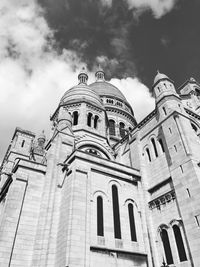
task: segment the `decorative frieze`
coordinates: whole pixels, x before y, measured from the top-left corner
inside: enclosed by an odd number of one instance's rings
[[[172,201],[176,198],[175,191],[173,190],[170,191],[149,202],[149,207],[151,210],[155,208],[159,209],[160,210],[162,205],[166,205],[168,203]]]

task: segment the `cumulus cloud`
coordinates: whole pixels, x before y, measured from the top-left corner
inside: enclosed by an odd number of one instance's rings
[[[76,71],[80,61],[74,52],[65,49],[60,55],[53,50],[54,44],[53,33],[47,24],[43,16],[43,11],[35,1],[29,1],[23,0],[19,1],[11,0],[4,0],[0,2],[0,11],[1,15],[0,20],[0,102],[1,110],[0,115],[1,127],[0,152],[1,158],[5,151],[15,127],[20,126],[26,129],[38,132],[49,127],[49,115],[55,110],[60,98],[66,89],[76,82]]]
[[[43,11],[36,1],[17,0],[2,0],[0,3],[0,11],[1,15],[0,20],[0,105],[1,109],[0,116],[1,125],[0,146],[0,159],[2,159],[16,126],[38,133],[44,128],[48,136],[50,127],[49,116],[53,113],[65,91],[77,83],[77,75],[83,63],[74,51],[67,49],[63,49],[59,54],[54,48],[56,45],[54,37],[54,33],[49,27],[44,17]],[[120,88],[132,105],[139,120],[149,112],[153,107],[151,98],[146,87],[136,79],[127,78],[122,80],[114,79],[110,81]],[[115,68],[118,63],[114,58],[110,60],[104,56],[99,56],[97,62],[109,64]],[[91,83],[94,78],[94,73],[89,72],[89,77]],[[145,109],[141,108],[145,105]]]
[[[129,78],[118,80],[120,79],[111,79],[111,83],[121,90],[124,95],[133,108],[137,122],[139,122],[152,111],[155,107],[155,99],[150,95],[149,90],[145,85],[140,82],[138,78],[133,78],[127,77]]]
[[[174,7],[177,1],[178,0],[126,0],[130,8],[134,10],[135,15],[138,16],[145,11],[150,9],[151,10],[152,10],[154,17],[158,19],[167,13],[171,11]]]

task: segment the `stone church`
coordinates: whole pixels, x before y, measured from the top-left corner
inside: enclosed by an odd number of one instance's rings
[[[100,69],[95,73],[96,81],[88,85],[88,75],[83,69],[78,76],[78,84],[66,91],[51,118],[52,127],[49,139],[42,133],[38,136],[31,132],[20,128],[16,129],[1,166],[0,197],[0,267],[150,267],[172,266],[181,267],[200,267],[200,86],[192,77],[176,90],[173,81],[164,74],[158,73],[155,78],[152,89],[155,97],[155,109],[140,122],[136,121],[132,107],[119,89],[106,81],[104,71]]]

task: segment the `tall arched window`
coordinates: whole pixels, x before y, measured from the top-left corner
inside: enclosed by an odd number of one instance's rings
[[[104,236],[104,230],[103,215],[103,200],[101,196],[98,196],[97,199],[97,235],[100,236]]]
[[[191,122],[191,125],[195,133],[199,138],[200,136],[200,130],[198,126]]]
[[[165,254],[166,258],[167,264],[173,264],[173,260],[170,244],[168,234],[166,229],[162,229],[161,233],[160,233],[163,244]]]
[[[115,121],[111,119],[110,121],[109,119],[109,134],[115,136]]]
[[[87,124],[90,128],[91,127],[92,115],[92,113],[88,113],[87,120]]]
[[[95,114],[94,121],[94,128],[97,129],[97,126],[99,117],[96,115]]]
[[[136,232],[135,224],[134,213],[134,208],[132,203],[129,203],[128,206],[129,220],[130,226],[131,240],[133,241],[137,241]]]
[[[78,111],[74,111],[73,114],[73,125],[77,125],[78,123]]]
[[[122,122],[120,122],[119,126],[120,136],[123,138],[125,135],[125,124]]]
[[[177,225],[174,225],[173,228],[173,230],[176,242],[179,258],[181,262],[184,261],[188,260],[187,259],[186,253],[185,250],[183,241],[180,229]]]
[[[150,153],[149,148],[146,148],[146,152],[149,160],[150,163],[151,161],[151,157]]]
[[[162,139],[161,138],[158,140],[162,151],[164,154],[165,150],[164,145]]]
[[[194,131],[197,133],[198,130],[196,125],[192,123],[191,124],[191,125]]]
[[[155,141],[154,138],[151,138],[151,142],[153,146],[154,152],[156,157],[158,157],[158,154]]]
[[[166,109],[167,108],[163,107],[164,114],[167,115]]]
[[[113,213],[114,229],[114,237],[118,239],[121,239],[121,235],[120,218],[119,205],[118,194],[118,190],[116,185],[112,185],[112,197],[113,209]]]

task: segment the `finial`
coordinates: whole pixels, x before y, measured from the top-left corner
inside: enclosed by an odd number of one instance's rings
[[[160,72],[158,68],[157,73],[158,75]]]
[[[102,71],[103,73],[103,68],[102,68],[100,63],[99,63],[97,72],[98,71]]]
[[[86,68],[87,67],[83,66],[81,71],[80,72],[78,76],[79,82],[79,84],[87,84],[88,76],[86,72]]]

